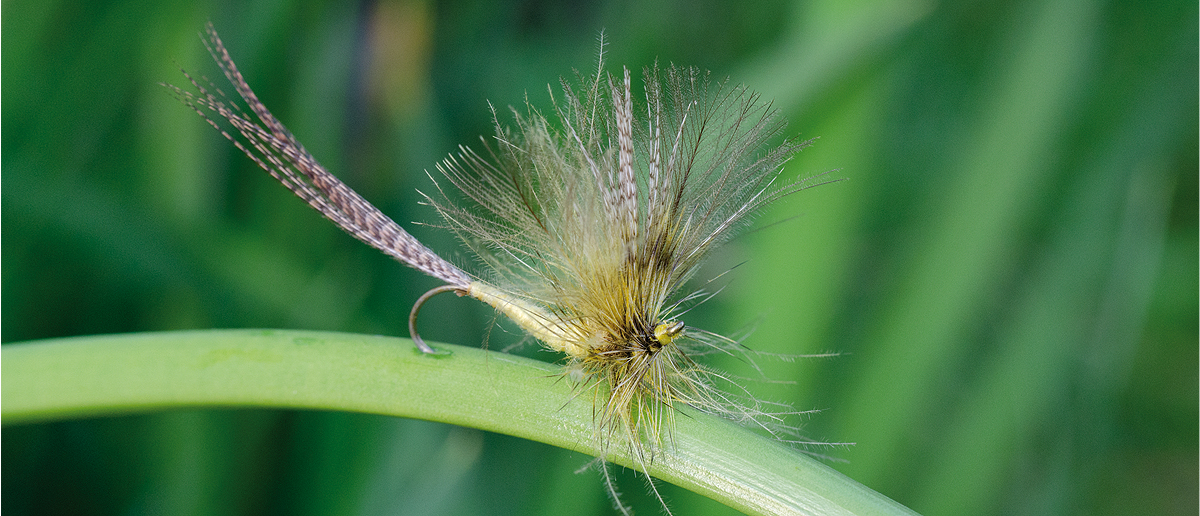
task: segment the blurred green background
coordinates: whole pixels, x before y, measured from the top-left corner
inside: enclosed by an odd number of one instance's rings
[[[263,173],[157,83],[184,84],[179,68],[211,76],[216,72],[197,35],[211,19],[259,96],[326,166],[440,252],[469,264],[449,235],[409,221],[436,221],[416,194],[436,160],[490,132],[489,105],[547,104],[546,83],[594,64],[597,34],[607,29],[609,63],[639,69],[657,59],[707,68],[759,90],[789,117],[791,133],[820,139],[787,166],[791,177],[835,169],[850,181],[803,192],[771,207],[750,232],[714,256],[709,277],[741,262],[721,295],[692,314],[687,323],[728,334],[754,327],[748,347],[775,353],[841,352],[835,359],[759,360],[769,381],[747,381],[758,397],[822,411],[802,420],[807,437],[856,445],[811,449],[837,459],[834,468],[925,514],[1196,514],[1198,509],[1197,2],[769,1],[541,2],[70,2],[13,0],[2,7],[2,342],[76,335],[203,328],[276,327],[404,335],[411,301],[435,283],[347,237]],[[5,514],[603,514],[612,512],[596,472],[574,474],[589,458],[531,442],[446,425],[365,415],[255,410],[187,411],[3,428],[2,508]],[[436,299],[421,313],[425,338],[500,349],[517,338],[485,307],[449,296]],[[679,489],[662,487],[676,514],[718,514],[729,509]],[[630,503],[647,515],[658,511],[640,479],[626,471],[618,477]],[[551,361],[556,357],[527,347],[516,351]],[[754,377],[744,363],[718,365]]]

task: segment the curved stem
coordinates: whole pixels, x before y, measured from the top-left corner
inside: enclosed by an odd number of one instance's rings
[[[421,354],[408,339],[323,332],[268,330],[210,330],[204,331],[97,336],[3,345],[0,376],[3,398],[0,413],[4,425],[188,407],[266,407],[350,411],[432,420],[512,435],[594,455],[599,453],[592,425],[592,407],[587,399],[573,398],[570,383],[560,380],[556,366],[515,356],[452,345],[439,345],[447,354]],[[687,417],[675,418],[674,445],[657,457],[650,468],[651,474],[751,514],[912,514],[905,508],[787,446],[721,419],[688,411]],[[631,462],[620,450],[610,450],[608,460],[630,467]]]

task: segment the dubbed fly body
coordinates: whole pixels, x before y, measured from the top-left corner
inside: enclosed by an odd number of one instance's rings
[[[551,89],[552,111],[513,110],[514,126],[508,127],[496,119],[496,138],[485,142],[483,155],[466,147],[436,166],[442,178],[426,200],[487,268],[472,275],[439,257],[322,167],[254,95],[210,24],[207,28],[208,48],[251,112],[188,77],[199,92],[173,91],[276,179],[350,234],[400,261],[447,283],[420,298],[409,323],[415,343],[425,352],[435,352],[421,341],[413,326],[418,308],[430,295],[449,290],[492,305],[548,348],[566,355],[566,374],[594,399],[597,435],[604,449],[623,445],[645,469],[669,432],[673,404],[680,403],[747,424],[770,427],[776,415],[717,372],[694,361],[693,357],[714,352],[737,352],[738,342],[684,323],[681,315],[706,294],[683,289],[708,254],[731,237],[759,207],[784,195],[825,182],[820,176],[796,182],[777,181],[783,162],[808,143],[783,138],[784,123],[769,105],[744,87],[710,81],[707,74],[691,68],[651,66],[644,71],[641,95],[635,95],[629,70],[616,77],[605,73],[602,60],[594,75],[579,75],[574,82],[563,80],[560,94]]]

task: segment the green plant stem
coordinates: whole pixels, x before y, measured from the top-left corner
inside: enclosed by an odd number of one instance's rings
[[[472,348],[439,344],[445,355],[421,355],[408,339],[323,332],[266,330],[212,330],[208,331],[134,334],[63,339],[3,345],[1,418],[5,425],[189,407],[265,407],[363,412],[438,421],[512,435],[594,455],[601,453],[593,431],[591,397],[576,394],[552,364]],[[650,465],[650,474],[751,514],[912,514],[909,510],[787,446],[720,419],[688,410],[685,417],[675,417],[674,443]],[[634,466],[622,450],[611,450],[606,459],[627,466]]]

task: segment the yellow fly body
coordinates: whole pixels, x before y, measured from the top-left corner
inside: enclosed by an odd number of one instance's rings
[[[254,95],[210,24],[206,45],[251,112],[246,112],[189,76],[199,94],[171,87],[177,95],[275,178],[353,236],[446,283],[417,301],[409,326],[418,347],[432,353],[412,328],[419,305],[433,293],[451,291],[478,299],[496,308],[545,346],[567,356],[567,374],[594,395],[597,434],[605,451],[613,444],[625,446],[643,469],[670,430],[671,406],[678,403],[744,423],[766,425],[775,416],[748,396],[728,393],[722,386],[736,385],[692,359],[696,355],[737,350],[737,341],[685,325],[679,318],[702,294],[682,290],[708,254],[726,241],[765,203],[823,181],[777,182],[782,164],[808,143],[789,139],[769,148],[767,141],[781,138],[785,125],[774,110],[746,88],[708,80],[708,75],[692,68],[647,68],[643,73],[643,103],[636,110],[629,69],[614,78],[599,67],[595,74],[563,82],[549,118],[533,107],[513,112],[516,127],[506,127],[497,120],[495,142],[485,142],[485,156],[465,147],[436,167],[457,193],[439,187],[426,199],[487,267],[485,273],[472,275],[436,255],[321,166]],[[222,118],[236,131],[223,130]]]

